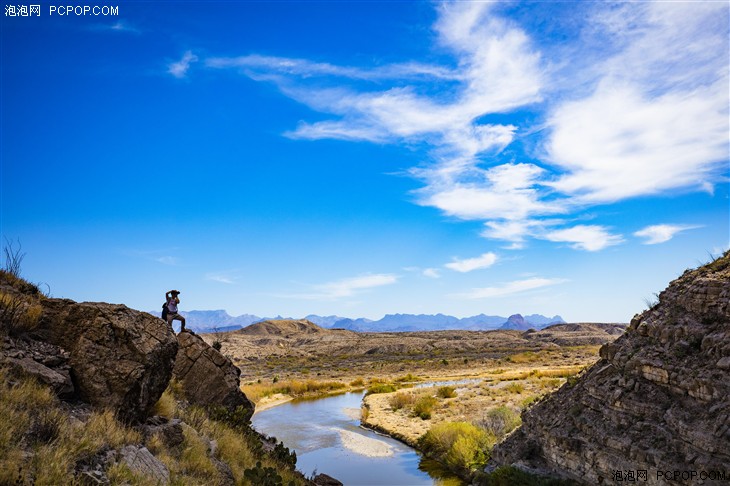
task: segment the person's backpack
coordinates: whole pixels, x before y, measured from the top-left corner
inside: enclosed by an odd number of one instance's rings
[[[167,303],[166,301],[162,306],[162,313],[161,317],[163,320],[167,320],[167,316],[169,312],[168,310]]]

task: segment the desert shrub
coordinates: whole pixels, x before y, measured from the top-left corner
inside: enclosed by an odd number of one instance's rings
[[[531,395],[521,400],[520,405],[521,409],[525,409],[528,408],[539,400],[542,397],[539,395]]]
[[[217,351],[220,351],[222,347],[222,342],[216,339],[217,340],[214,340],[211,346],[213,346],[211,347]]]
[[[284,482],[283,478],[277,472],[274,468],[262,466],[261,462],[257,462],[254,468],[245,469],[244,476],[251,484],[259,486],[283,486]],[[294,481],[291,481],[287,484],[294,485]]]
[[[506,391],[511,392],[509,393],[521,394],[524,390],[524,384],[519,382],[511,382],[504,387]]]
[[[491,450],[497,439],[486,431],[472,424],[465,422],[442,422],[431,427],[429,431],[419,439],[419,447],[428,455],[446,464],[449,468],[462,472],[470,472],[482,468],[490,456]]]
[[[365,383],[363,379],[364,378],[358,378],[350,382],[350,386],[353,387],[364,387]]]
[[[412,405],[415,401],[415,397],[413,394],[405,392],[399,392],[390,397],[389,404],[391,409],[395,411],[408,406]]]
[[[432,414],[433,408],[436,405],[437,401],[435,398],[427,395],[425,395],[418,398],[415,402],[413,406],[413,411],[414,415],[419,417],[424,420],[430,419]]]
[[[437,396],[440,398],[453,398],[457,396],[457,394],[454,387],[452,386],[443,386],[438,388],[437,392]]]
[[[15,243],[7,238],[5,238],[5,244],[3,250],[5,258],[3,266],[3,270],[15,277],[20,277],[22,260],[23,260],[26,254],[21,252],[21,245],[19,241],[17,241],[18,247],[15,247]]]
[[[513,430],[521,424],[521,419],[519,413],[505,406],[500,406],[489,410],[478,423],[479,426],[495,437],[500,438]]]
[[[392,384],[379,383],[379,384],[372,385],[367,389],[366,395],[376,394],[381,393],[390,393],[396,391],[396,387]]]
[[[505,359],[513,363],[529,363],[541,360],[540,359],[540,354],[530,351],[525,352],[519,353],[506,357]]]
[[[402,376],[396,379],[397,380],[394,381],[403,383],[404,382],[415,382],[423,380],[421,378],[410,373],[407,374]]]

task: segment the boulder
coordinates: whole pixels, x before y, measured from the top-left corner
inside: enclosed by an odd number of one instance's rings
[[[122,448],[119,454],[120,461],[125,463],[133,473],[160,484],[168,484],[170,480],[170,474],[168,468],[151,453],[147,448],[134,445],[129,445]]]
[[[34,332],[40,339],[61,347],[70,354],[71,377],[79,398],[97,407],[111,409],[124,421],[134,422],[143,420],[165,390],[170,380],[178,345],[171,327],[163,321],[149,314],[131,309],[123,305],[100,303],[78,303],[65,299],[44,299],[42,303],[43,310],[38,328]]]
[[[28,357],[24,357],[20,359],[12,358],[8,358],[4,361],[13,368],[17,372],[36,378],[39,382],[49,386],[59,397],[67,398],[73,395],[74,389],[70,375],[67,371],[62,370],[60,371],[52,369]]]
[[[232,411],[240,406],[249,418],[253,413],[254,405],[240,389],[240,371],[231,361],[209,345],[200,337],[191,332],[181,332],[178,336],[179,348],[173,372],[174,378],[180,382],[186,399],[191,403],[206,406],[222,406]]]

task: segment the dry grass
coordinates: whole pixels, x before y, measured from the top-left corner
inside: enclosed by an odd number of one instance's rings
[[[245,484],[244,471],[261,461],[267,466],[274,467],[284,478],[286,483],[304,484],[302,479],[293,472],[270,458],[260,456],[254,443],[257,439],[223,423],[211,420],[203,409],[196,407],[180,407],[175,397],[176,384],[172,383],[155,406],[156,412],[168,418],[181,418],[187,425],[183,427],[184,443],[172,449],[168,448],[159,436],[154,435],[145,442],[139,431],[124,425],[109,411],[95,411],[80,419],[70,417],[50,390],[30,379],[14,380],[12,385],[6,370],[0,368],[0,484],[25,484],[46,485],[75,484],[74,469],[79,461],[89,460],[101,451],[109,449],[119,449],[128,444],[144,445],[169,468],[172,485],[209,485],[222,484],[223,480],[209,453],[211,441],[216,441],[217,446],[214,457],[228,464],[238,484]],[[135,475],[126,465],[117,463],[106,470],[111,484],[152,485],[149,479]]]
[[[250,383],[241,386],[241,389],[247,397],[255,403],[257,403],[263,398],[278,394],[282,394],[297,397],[325,395],[337,391],[342,391],[348,388],[348,384],[338,381],[319,381],[312,379],[306,381],[296,380],[278,381],[272,384],[256,383]]]

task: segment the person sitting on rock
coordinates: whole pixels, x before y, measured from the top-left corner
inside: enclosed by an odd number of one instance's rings
[[[180,301],[179,297],[180,291],[176,290],[171,290],[166,293],[166,299],[168,312],[167,315],[167,322],[171,327],[173,320],[179,320],[181,323],[181,327],[180,332],[186,331],[185,326],[185,318],[178,313],[178,305]]]

